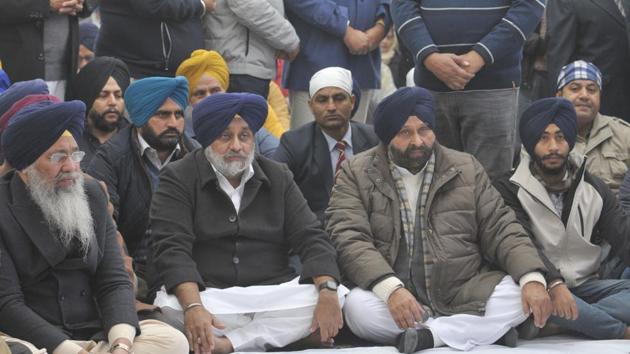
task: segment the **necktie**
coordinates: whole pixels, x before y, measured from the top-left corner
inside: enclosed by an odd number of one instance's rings
[[[339,141],[335,144],[335,148],[339,153],[339,155],[337,163],[335,169],[335,176],[338,173],[342,162],[345,161],[345,151],[346,145],[344,141]]]

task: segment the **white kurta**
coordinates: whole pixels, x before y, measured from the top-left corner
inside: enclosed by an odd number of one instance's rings
[[[236,351],[248,351],[257,350],[262,351],[274,347],[283,347],[309,335],[314,311],[319,295],[315,286],[311,284],[299,284],[299,277],[288,282],[277,285],[269,285],[242,287],[234,287],[223,289],[209,288],[200,293],[203,306],[227,327],[223,330],[215,329],[215,335],[226,336],[231,342]],[[163,287],[157,294],[154,304],[161,307],[168,307],[181,311],[181,307],[175,295],[168,295]],[[344,303],[345,295],[350,291],[341,284],[337,292],[341,307]]]

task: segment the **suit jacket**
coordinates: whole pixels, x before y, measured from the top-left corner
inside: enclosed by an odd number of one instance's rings
[[[275,153],[273,159],[280,162],[286,163],[293,174],[295,182],[308,202],[309,206],[323,223],[324,212],[327,207],[334,181],[329,148],[326,140],[320,128],[314,121],[294,130],[288,131],[282,135],[280,144]],[[372,126],[351,121],[352,133],[352,146],[354,155],[376,146],[380,141],[375,134]]]
[[[579,59],[585,60],[593,63],[601,70],[603,78],[600,113],[618,117],[630,122],[630,101],[627,96],[630,91],[630,27],[626,25],[628,20],[623,18],[614,0],[555,0],[549,2],[547,10],[548,22],[548,48],[547,57],[550,88],[549,96],[555,94],[557,78],[562,66]],[[630,17],[630,1],[622,0],[627,16]]]
[[[136,327],[139,332],[137,316],[135,311],[133,287],[124,267],[119,246],[115,238],[115,228],[107,210],[107,198],[95,180],[86,180],[85,187],[94,223],[95,237],[85,258],[68,258],[66,248],[60,245],[51,234],[40,209],[31,199],[25,185],[15,172],[11,171],[0,179],[0,331],[32,343],[39,348],[46,348],[50,354],[63,341],[68,339],[85,340],[100,332],[106,335],[114,324],[126,323]]]

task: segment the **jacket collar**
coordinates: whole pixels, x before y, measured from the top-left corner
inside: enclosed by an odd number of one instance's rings
[[[590,132],[589,140],[586,144],[586,147],[584,152],[586,156],[599,145],[613,136],[613,132],[610,126],[610,121],[598,113],[593,122]]]
[[[530,155],[526,153],[521,155],[521,160],[514,173],[509,180],[512,183],[518,186],[535,198],[552,212],[557,215],[557,212],[547,190],[543,185],[531,172],[529,167],[531,160]],[[579,166],[576,180],[582,181],[584,177],[586,158],[584,156],[572,151],[569,155],[569,159],[577,166]]]
[[[330,153],[327,142],[320,127],[313,121],[314,129],[313,134],[313,150],[314,152],[313,157],[316,168],[320,171],[324,172],[320,174],[324,180],[324,184],[326,192],[329,197],[333,186],[333,173],[331,164]]]
[[[9,206],[13,216],[50,266],[53,267],[63,262],[66,258],[66,250],[56,241],[50,231],[49,227],[41,210],[31,198],[25,184],[16,172],[12,171],[13,175],[10,182],[10,194],[11,196]],[[90,246],[87,257],[88,264],[95,266],[97,255],[100,250],[96,237]]]

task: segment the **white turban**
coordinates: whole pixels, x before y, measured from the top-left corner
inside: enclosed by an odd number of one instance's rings
[[[339,67],[327,67],[315,73],[312,77],[309,84],[309,94],[311,98],[321,89],[327,87],[336,87],[345,91],[350,95],[352,95],[353,83],[352,75],[349,70]]]

